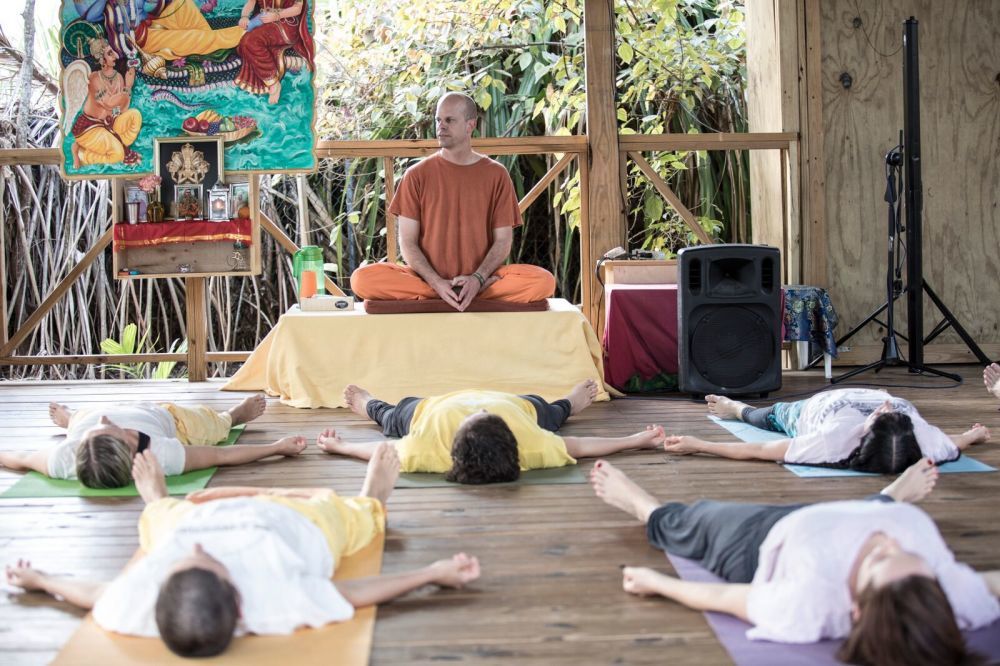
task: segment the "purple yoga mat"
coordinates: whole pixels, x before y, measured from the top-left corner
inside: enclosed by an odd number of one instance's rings
[[[810,666],[830,666],[842,664],[834,657],[841,641],[830,640],[811,644],[787,644],[764,641],[751,641],[746,636],[746,632],[752,625],[730,615],[708,611],[705,615],[710,626],[737,666],[772,666],[776,664]],[[1000,620],[987,627],[965,634],[968,647],[992,663],[1000,663]],[[724,582],[692,560],[668,554],[667,557],[681,579],[699,582]]]

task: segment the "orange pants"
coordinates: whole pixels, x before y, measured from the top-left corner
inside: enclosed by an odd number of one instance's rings
[[[390,263],[378,263],[358,268],[351,276],[351,287],[356,297],[368,300],[416,300],[441,298],[412,268]],[[553,275],[541,267],[523,264],[500,266],[495,275],[501,278],[476,296],[481,299],[492,299],[518,303],[527,303],[545,299],[554,295],[555,283]]]

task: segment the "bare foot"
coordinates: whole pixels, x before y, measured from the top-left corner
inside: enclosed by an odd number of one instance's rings
[[[880,492],[889,496],[898,502],[916,503],[922,500],[933,490],[939,475],[939,470],[930,459],[924,458],[908,468],[892,483]]]
[[[346,451],[344,442],[334,429],[328,428],[318,435],[317,440],[317,446],[322,450],[327,453],[333,454],[348,455]]]
[[[576,415],[582,411],[592,403],[596,397],[598,392],[598,385],[596,381],[592,379],[587,379],[576,384],[569,394],[565,397],[571,402],[571,415]]]
[[[260,416],[264,413],[266,406],[266,400],[263,395],[258,394],[249,396],[236,406],[227,411],[232,415],[232,425],[238,425],[252,421]]]
[[[381,442],[376,448],[368,464],[366,475],[360,495],[377,499],[384,505],[391,493],[400,471],[400,462],[395,447],[387,442]]]
[[[666,578],[664,575],[649,568],[643,567],[624,567],[622,571],[623,577],[623,588],[626,592],[640,596],[645,596],[659,594],[656,584],[657,581]]]
[[[280,82],[276,82],[270,87],[269,92],[268,103],[272,105],[277,104],[279,100],[281,91],[281,87]]]
[[[303,452],[307,445],[305,437],[299,436],[289,436],[278,440],[275,444],[277,448],[277,453],[282,456],[291,457],[297,456]]]
[[[368,419],[367,406],[368,402],[372,399],[372,395],[365,389],[353,384],[349,384],[344,390],[343,395],[346,403],[351,411]]]
[[[740,420],[743,411],[748,405],[742,402],[736,401],[724,396],[714,395],[706,395],[705,399],[708,407],[709,412],[725,420]]]
[[[993,363],[986,367],[983,374],[984,383],[988,391],[998,398],[1000,398],[1000,365]]]
[[[168,496],[164,473],[157,459],[151,450],[147,450],[135,456],[133,460],[132,474],[138,492],[147,504]]]
[[[82,163],[79,153],[79,147],[75,140],[71,147],[71,151],[73,159],[73,165],[74,169],[81,169]]]
[[[63,428],[67,428],[71,416],[71,412],[67,406],[53,402],[49,404],[49,415],[54,424]]]
[[[590,480],[596,495],[606,503],[620,509],[646,523],[650,514],[660,505],[658,500],[638,486],[622,472],[603,459],[596,462],[590,474]]]

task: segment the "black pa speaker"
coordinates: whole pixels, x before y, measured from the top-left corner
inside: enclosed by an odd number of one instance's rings
[[[781,321],[780,254],[777,248],[759,245],[728,244],[687,248],[679,251],[678,320],[679,367],[679,386],[681,391],[701,395],[711,393],[764,395],[781,388]]]

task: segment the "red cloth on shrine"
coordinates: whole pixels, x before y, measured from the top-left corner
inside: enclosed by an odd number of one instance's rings
[[[119,223],[114,226],[114,249],[133,247],[145,247],[175,243],[231,241],[239,241],[249,246],[252,241],[252,221],[248,219],[234,219],[219,222],[200,220],[134,224]]]
[[[606,317],[603,343],[605,355],[605,381],[617,388],[623,388],[632,376],[638,374],[644,381],[661,373],[674,374],[678,372],[677,299],[677,285],[639,284],[613,284],[606,287]]]

